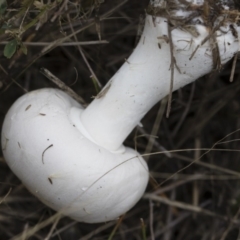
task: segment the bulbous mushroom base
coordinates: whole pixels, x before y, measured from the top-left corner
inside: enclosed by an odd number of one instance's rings
[[[2,131],[2,148],[5,159],[7,163],[12,170],[29,190],[44,203],[50,207],[78,221],[92,223],[103,222],[115,219],[135,205],[144,192],[148,181],[148,169],[146,164],[142,157],[133,149],[127,148],[119,152],[112,152],[96,144],[83,134],[76,123],[80,121],[80,115],[83,110],[82,106],[62,91],[53,89],[43,89],[28,93],[17,100],[6,115]]]

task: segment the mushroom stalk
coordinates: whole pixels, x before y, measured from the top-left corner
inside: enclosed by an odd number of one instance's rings
[[[102,91],[96,96],[94,100],[85,110],[81,115],[81,121],[84,127],[94,140],[98,144],[112,151],[116,151],[121,148],[123,142],[128,135],[150,109],[160,100],[173,91],[182,87],[192,82],[213,70],[214,66],[214,62],[213,57],[219,57],[222,65],[229,60],[237,52],[239,47],[238,38],[232,34],[228,25],[222,27],[227,33],[218,31],[215,39],[217,44],[215,46],[211,40],[206,40],[210,34],[210,30],[202,25],[199,18],[191,20],[194,22],[199,21],[199,24],[195,24],[194,29],[174,28],[171,31],[168,20],[162,17],[147,15],[144,30],[140,40],[132,55],[128,58],[120,69],[111,79]],[[174,15],[187,18],[190,13],[178,11]],[[213,56],[212,51],[214,47],[219,52],[219,56]],[[174,86],[171,87],[171,81]]]

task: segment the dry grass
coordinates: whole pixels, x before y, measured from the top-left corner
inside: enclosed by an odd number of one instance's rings
[[[0,152],[0,239],[54,239],[58,240],[97,239],[117,239],[208,240],[228,240],[239,239],[240,211],[240,151],[239,147],[240,133],[240,64],[237,60],[234,76],[234,81],[230,83],[232,62],[228,63],[221,73],[207,76],[173,94],[172,109],[168,120],[165,116],[166,101],[155,106],[142,121],[144,128],[135,130],[126,141],[126,145],[134,147],[137,141],[137,148],[142,154],[155,153],[146,157],[152,175],[146,194],[135,207],[123,216],[119,221],[100,224],[92,224],[78,223],[66,217],[61,217],[52,210],[45,206],[29,193],[9,169]],[[0,19],[0,24],[8,25],[9,30],[6,35],[0,28],[0,126],[7,111],[13,102],[25,92],[40,88],[57,86],[40,72],[42,68],[46,68],[88,103],[91,99],[116,71],[130,54],[138,39],[140,15],[144,14],[148,1],[132,1],[108,0],[101,4],[93,6],[92,1],[85,1],[81,9],[77,1],[55,1],[42,7],[39,0],[37,10],[32,0],[25,0],[23,5],[16,1],[9,4],[5,21]],[[10,60],[3,56],[3,51],[6,41],[18,39],[18,51]],[[23,52],[22,43],[27,46],[27,56]],[[169,150],[182,150],[177,152]],[[157,137],[149,137],[150,134]]]

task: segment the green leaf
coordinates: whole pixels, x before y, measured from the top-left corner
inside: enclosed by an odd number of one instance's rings
[[[7,58],[11,58],[14,54],[16,51],[18,43],[16,39],[14,39],[12,40],[5,45],[4,50],[4,56]]]
[[[26,55],[27,55],[27,49],[26,45],[24,45],[21,41],[20,46],[20,48],[22,52]]]
[[[3,16],[7,8],[7,4],[6,0],[0,0],[0,16]]]
[[[94,77],[95,76],[90,76],[90,78],[91,78],[95,88],[96,92],[99,93],[101,89],[99,87],[97,81]]]

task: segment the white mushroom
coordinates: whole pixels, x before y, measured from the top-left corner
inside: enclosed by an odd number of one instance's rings
[[[150,11],[146,18],[145,27],[137,47],[129,58],[90,105],[85,109],[74,100],[62,91],[54,89],[43,89],[31,92],[18,99],[10,109],[6,116],[2,130],[2,147],[4,156],[9,166],[31,192],[47,205],[56,210],[76,220],[90,223],[97,222],[103,222],[115,219],[135,205],[144,192],[148,181],[148,168],[143,158],[134,150],[123,146],[123,142],[129,134],[154,104],[169,94],[170,84],[173,79],[173,90],[178,89],[213,70],[214,66],[212,49],[217,48],[221,64],[225,63],[232,58],[239,48],[239,38],[240,28],[233,22],[225,21],[214,34],[214,42],[209,28],[205,27],[200,16],[193,18],[187,28],[177,26],[171,30],[166,16],[158,16],[158,10],[164,10],[166,1],[151,1],[156,7],[151,6],[151,10],[156,10],[156,15]],[[173,11],[171,15],[182,19],[188,18],[192,13],[176,0],[180,10]],[[188,1],[201,7],[204,1]],[[216,19],[216,25],[223,20]]]

